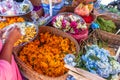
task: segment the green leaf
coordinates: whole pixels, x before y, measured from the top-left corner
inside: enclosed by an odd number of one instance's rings
[[[80,57],[77,57],[76,61],[77,63],[76,67],[79,68],[81,68],[85,70],[88,70],[85,65],[86,63],[83,59],[82,61],[81,54],[77,55]]]
[[[112,79],[112,75],[110,73],[110,76],[107,78],[105,79],[110,80]]]
[[[98,45],[101,49],[103,46],[102,42],[100,41],[99,40]]]
[[[115,60],[113,57],[108,57],[108,58],[110,61]]]
[[[93,55],[90,55],[89,58],[93,60],[100,60],[97,56]]]
[[[109,32],[114,32],[116,29],[115,23],[111,20],[105,20],[104,18],[100,17],[98,17],[96,21],[99,25],[101,30],[103,30]]]
[[[97,71],[96,70],[98,69],[94,67],[90,69]]]
[[[81,50],[78,55],[79,56],[77,56],[75,61],[78,62],[79,62],[80,59],[83,54],[83,52]]]

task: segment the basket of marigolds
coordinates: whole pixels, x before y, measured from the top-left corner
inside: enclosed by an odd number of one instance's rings
[[[101,35],[103,40],[106,41],[107,41],[114,44],[119,44],[120,46],[120,35],[118,34],[120,31],[120,26],[119,28],[120,24],[119,21],[120,23],[120,17],[117,15],[113,13],[105,13],[103,14],[97,15],[95,22],[99,25],[100,30],[98,30],[99,34],[100,35]]]
[[[31,42],[26,45],[15,49],[14,51],[15,57],[21,71],[24,75],[27,78],[31,80],[66,80],[68,69],[67,70],[64,66],[64,59],[65,55],[69,54],[73,54],[77,55],[79,52],[79,46],[76,40],[71,36],[70,35],[59,30],[51,27],[45,26],[43,26],[39,28],[39,32],[38,35],[35,40]]]
[[[22,35],[22,37],[13,45],[16,47],[23,46],[28,43],[35,39],[38,33],[38,26],[37,26],[34,24],[30,22],[20,22],[22,23],[17,23],[11,24],[4,28],[3,29],[5,32],[2,37],[3,37],[3,44],[4,42],[4,41],[6,38],[9,31],[9,29],[13,28],[14,27],[18,27],[19,28]]]
[[[120,67],[120,63],[118,61],[119,57],[118,53],[119,55],[119,45],[114,45],[108,42],[104,42],[96,31],[95,31],[93,32],[92,32],[87,40],[81,42],[80,47],[80,54],[76,57],[73,55],[69,55],[69,54],[65,56],[65,63],[71,66],[72,66],[88,71],[94,74],[96,74],[101,77],[107,80],[119,80]],[[68,75],[68,80],[74,80],[72,79],[76,77],[74,77],[70,75],[69,77]],[[70,62],[71,61],[71,63],[76,63],[76,65],[71,65]],[[72,58],[72,62],[71,59],[71,57]],[[115,55],[117,54],[118,56]]]

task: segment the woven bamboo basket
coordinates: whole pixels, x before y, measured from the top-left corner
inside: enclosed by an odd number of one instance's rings
[[[97,31],[99,35],[100,37],[101,35],[101,39],[104,41],[107,41],[108,43],[116,45],[120,45],[120,35],[116,35],[112,33],[107,32],[102,30],[97,30]]]
[[[115,35],[117,34],[107,32],[102,30],[96,30],[98,31],[100,36],[102,36],[102,37],[105,42],[106,40],[111,43],[114,44],[119,44],[120,46],[120,35]],[[107,20],[112,20],[115,24],[117,28],[117,30],[120,29],[120,16],[116,15],[118,14],[111,13],[107,13],[107,12],[103,14],[96,13],[98,12],[96,11],[95,10],[94,15],[96,15],[96,20],[97,18],[97,17],[101,17]]]
[[[112,20],[116,25],[119,30],[120,28],[120,16],[114,13],[107,12],[100,14],[95,8],[93,12],[93,13],[96,17],[95,18],[96,21],[97,17],[101,17],[107,20]]]
[[[15,48],[13,52],[14,52],[14,55],[17,63],[23,75],[30,80],[66,80],[66,78],[68,74],[66,72],[66,74],[59,77],[50,77],[39,74],[33,70],[33,69],[28,66],[23,62],[22,62],[18,56],[17,55],[21,50],[23,47],[22,46],[18,48]],[[76,47],[76,54],[77,52],[76,56],[78,54],[80,49],[79,46],[79,45],[75,39],[71,36],[70,35],[59,30],[51,27],[43,26],[44,27],[40,27],[39,30],[40,33],[50,32],[52,34],[56,34],[54,35],[61,36],[67,38],[68,38],[73,42],[75,43]]]
[[[70,12],[74,13],[74,9],[77,7],[69,6],[64,6],[59,12],[59,13],[66,12]]]
[[[89,38],[83,41],[81,41],[79,45],[80,45],[80,51],[83,51],[84,54],[85,52],[84,46],[89,45],[95,44],[100,45],[102,46],[100,47],[102,47],[109,50],[111,55],[114,56],[116,55],[116,51],[114,50],[117,50],[119,48],[120,44],[120,40],[116,41],[112,42],[113,41],[108,38],[108,37],[104,37],[101,35],[106,35],[107,36],[108,33],[104,34],[102,33],[98,30],[94,30],[93,33],[92,31],[88,37]],[[118,37],[119,39],[120,39],[120,37]],[[114,37],[113,38],[114,40]],[[116,37],[115,36],[115,38],[116,38]]]
[[[36,6],[40,6],[41,2],[41,0],[30,0],[32,4]]]
[[[72,6],[76,7],[77,6],[85,0],[73,0],[72,5]]]
[[[117,27],[118,28],[120,29],[120,16],[116,15],[118,14],[110,13],[106,13],[103,15],[99,15],[99,17],[102,17],[107,20],[112,20],[115,24]]]
[[[94,3],[98,0],[73,0],[72,5],[72,6],[76,7],[77,6],[81,3],[88,4],[91,2],[95,2]]]

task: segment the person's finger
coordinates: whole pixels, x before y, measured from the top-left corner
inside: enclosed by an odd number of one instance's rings
[[[5,31],[6,30],[0,30],[0,34],[3,34]]]
[[[13,30],[15,28],[13,27],[9,28],[7,31],[9,32]]]
[[[16,25],[12,26],[9,30],[8,28],[8,32],[9,32],[13,30],[18,26]]]
[[[17,30],[20,31],[20,28],[16,27]]]

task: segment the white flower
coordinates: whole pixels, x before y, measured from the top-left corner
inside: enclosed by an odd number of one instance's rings
[[[117,75],[113,75],[111,80],[119,80],[119,76]]]
[[[75,56],[72,54],[67,54],[64,59],[64,62],[69,65],[74,66],[77,64],[74,62]]]
[[[69,31],[70,29],[69,25],[68,27],[67,25],[65,29],[62,30],[65,32]]]
[[[106,62],[97,61],[97,64],[99,68],[106,68],[110,66],[110,64]]]
[[[62,15],[60,15],[55,18],[57,19],[55,20],[60,21],[64,19],[64,16]]]
[[[81,24],[81,28],[86,29],[87,27],[85,23],[82,25]]]
[[[71,21],[75,21],[72,14],[71,16],[70,14],[69,19],[70,17]]]
[[[61,28],[61,25],[58,23],[54,23],[53,25],[57,28]]]
[[[77,27],[78,29],[81,28],[82,24],[80,23],[79,22]]]
[[[62,26],[61,25],[62,23],[60,21],[52,24],[57,28],[60,28],[60,30]]]
[[[70,23],[68,22],[66,22],[67,29],[69,26],[70,28]]]
[[[112,67],[112,74],[118,74],[120,71],[120,66],[119,62],[118,62],[114,60],[113,60],[111,61],[110,62],[110,63]]]
[[[75,33],[75,32],[72,27],[70,30],[70,33]]]
[[[79,17],[72,15],[71,15],[68,17],[72,20],[70,21],[76,21],[80,19]]]

